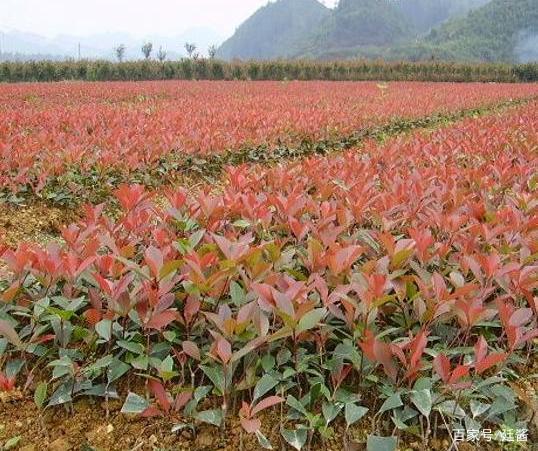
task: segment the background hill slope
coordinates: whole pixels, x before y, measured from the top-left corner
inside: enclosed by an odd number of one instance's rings
[[[491,0],[488,4],[471,12],[465,17],[452,20],[444,24],[438,29],[433,30],[425,40],[428,43],[438,46],[446,57],[471,60],[494,61],[498,60],[509,61],[517,59],[517,45],[528,36],[538,35],[538,0]]]
[[[233,36],[224,42],[218,51],[217,57],[228,60],[236,58],[243,59],[268,59],[291,56],[297,51],[296,46],[303,36],[307,35],[312,29],[316,29],[322,20],[330,15],[330,10],[316,0],[278,0],[261,8],[238,28]]]
[[[279,0],[260,9],[240,27],[234,35],[220,47],[218,56],[224,59],[245,59],[304,58],[331,59],[363,57],[412,60],[431,59],[490,61],[526,61],[538,58],[538,0],[340,0],[335,9],[328,9],[315,0]]]

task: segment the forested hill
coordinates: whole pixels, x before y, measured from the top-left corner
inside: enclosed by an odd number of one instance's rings
[[[224,59],[265,59],[303,57],[326,59],[365,57],[393,59],[429,59],[503,61],[532,60],[538,52],[538,0],[340,0],[335,9],[328,9],[316,0],[278,0],[260,9],[240,27],[237,31],[219,50],[219,56]]]
[[[316,0],[278,0],[273,3],[269,3],[260,9],[237,29],[235,34],[218,49],[218,56],[223,59],[270,59],[282,57],[290,57],[297,52],[296,44],[306,35],[319,26],[320,22],[330,14],[330,10]]]
[[[471,12],[465,17],[449,21],[439,28],[432,31],[426,39],[427,43],[438,46],[446,57],[473,60],[493,61],[500,60],[509,61],[517,59],[526,59],[524,55],[519,54],[527,39],[537,43],[538,29],[538,0],[492,0],[488,4]],[[538,48],[535,48],[535,57],[537,56]]]
[[[491,0],[396,0],[394,2],[400,11],[410,23],[413,28],[413,32],[418,35],[428,32],[433,28],[452,18],[464,17],[469,11],[484,5]]]
[[[398,8],[395,2],[388,0],[341,0],[338,5],[330,15],[322,21],[317,30],[303,37],[296,56],[303,56],[327,58],[332,57],[345,57],[361,51],[361,47],[384,46],[390,45],[412,35],[412,30],[408,21]]]

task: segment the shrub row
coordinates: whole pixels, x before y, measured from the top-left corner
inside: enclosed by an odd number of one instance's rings
[[[471,64],[440,62],[390,62],[358,60],[336,62],[304,61],[271,61],[227,62],[203,59],[195,60],[184,59],[179,61],[132,61],[120,63],[102,60],[60,61],[4,62],[0,64],[0,82],[44,82],[70,80],[103,81],[120,80],[196,79],[219,80],[283,80],[287,79],[310,80],[345,80],[350,81],[377,80],[479,82],[517,82],[538,80],[538,64],[513,65],[507,64]]]

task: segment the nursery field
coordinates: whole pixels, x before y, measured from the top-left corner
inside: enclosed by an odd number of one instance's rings
[[[358,131],[386,124],[398,126],[432,116],[442,117],[466,110],[484,108],[505,101],[515,101],[537,95],[536,84],[478,84],[430,83],[314,82],[218,82],[167,81],[130,83],[73,83],[0,85],[0,199],[13,199],[14,195],[36,194],[45,199],[60,202],[79,198],[110,184],[139,181],[148,186],[168,174],[175,175],[197,164],[206,172],[206,160],[219,156],[225,160],[241,158],[247,161],[263,160],[274,147],[294,148],[323,141],[330,146],[332,141],[345,139]]]
[[[5,449],[39,450],[238,449],[418,450],[531,449],[538,440],[538,364],[538,84],[462,84],[410,82],[222,82],[168,81],[0,85],[0,340],[0,445]]]

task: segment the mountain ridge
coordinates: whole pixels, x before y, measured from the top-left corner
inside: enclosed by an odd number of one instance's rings
[[[280,26],[278,37],[259,31],[272,28],[272,22],[284,23],[282,17],[287,15],[293,5],[292,16],[308,16],[308,8],[322,6],[315,0],[279,0],[261,8],[238,28],[235,34],[227,40],[219,50],[218,55],[225,60],[240,59],[309,58],[318,59],[374,58],[416,60],[434,59],[472,61],[491,61],[510,62],[527,61],[538,56],[538,0],[340,0],[334,9],[328,9],[301,32],[290,33],[286,27]],[[289,22],[287,28],[294,28]]]
[[[317,27],[322,20],[330,14],[330,10],[322,4],[316,0],[278,0],[269,3],[258,10],[237,28],[236,32],[220,46],[217,56],[227,60],[236,58],[245,59],[251,59],[287,57],[293,56],[300,38],[305,35],[313,28]]]

